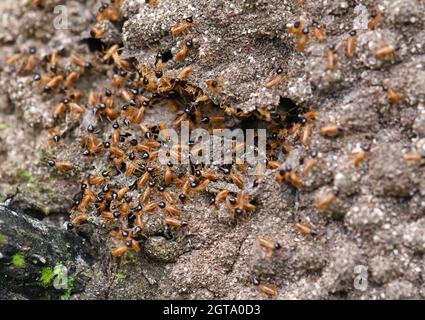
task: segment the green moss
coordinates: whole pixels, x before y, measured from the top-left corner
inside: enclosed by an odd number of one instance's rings
[[[5,244],[8,242],[8,237],[6,235],[0,234],[0,245]]]
[[[10,127],[10,124],[6,123],[0,123],[0,130],[2,130],[6,129]]]
[[[52,268],[48,267],[42,269],[41,275],[39,279],[40,282],[43,287],[47,287],[51,285],[52,284],[54,279],[56,276]]]
[[[26,262],[25,263],[25,258],[23,254],[21,253],[16,253],[12,258],[12,265],[17,268],[22,268],[24,267]]]
[[[27,170],[23,169],[21,169],[17,171],[17,177],[24,181],[33,182],[35,181],[35,179],[33,175]]]
[[[67,285],[68,283],[67,289],[65,291],[60,297],[61,300],[69,300],[70,296],[71,295],[74,283],[74,278],[72,276],[68,276],[67,281]]]

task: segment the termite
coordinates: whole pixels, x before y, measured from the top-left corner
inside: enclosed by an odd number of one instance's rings
[[[358,167],[366,157],[368,154],[370,150],[370,144],[365,144],[361,146],[362,150],[362,151],[354,153],[353,155],[354,155],[352,162],[355,167]]]
[[[368,29],[373,30],[374,30],[378,27],[380,20],[381,16],[381,12],[377,6],[376,9],[371,10],[370,19],[368,23]]]
[[[419,154],[420,153],[408,153],[403,155],[403,159],[407,161],[420,161],[425,159],[425,151],[423,151],[423,152]]]
[[[189,17],[185,19],[185,21],[180,23],[176,25],[171,28],[171,33],[174,37],[175,36],[179,35],[186,31],[191,27],[192,27],[194,23],[192,17]]]
[[[317,209],[327,209],[336,199],[335,195],[332,193],[330,192],[325,194],[317,201],[314,204]]]
[[[65,82],[65,87],[68,88],[72,87],[72,86],[76,80],[80,77],[80,73],[76,72],[78,71],[73,71],[66,77]]]
[[[188,76],[192,73],[193,69],[191,66],[188,66],[184,68],[179,72],[178,77],[178,79],[183,80],[187,80]]]
[[[277,75],[264,86],[268,89],[269,89],[274,87],[281,83],[284,79],[283,69],[279,67],[279,68],[276,69],[276,73]]]
[[[309,124],[303,128],[303,131],[301,139],[301,143],[306,145],[309,144],[311,134],[312,134],[313,129],[313,125]]]
[[[381,48],[375,51],[375,57],[382,59],[391,58],[395,52],[397,48],[391,45],[388,45],[388,46]]]
[[[320,134],[326,136],[335,136],[339,134],[341,130],[338,125],[329,125],[320,129]]]
[[[225,189],[217,193],[215,198],[215,202],[218,203],[218,202],[226,199],[230,192],[229,190]]]
[[[54,77],[45,85],[44,90],[46,91],[57,88],[64,80],[63,76],[61,75],[59,75]]]
[[[84,215],[80,215],[76,217],[72,220],[72,224],[75,225],[80,225],[88,221],[88,219],[87,215],[83,214]]]
[[[297,51],[299,52],[303,52],[308,41],[308,36],[310,31],[308,27],[304,27],[302,30],[302,31],[298,38],[297,43]]]
[[[49,131],[51,138],[54,143],[58,143],[59,142],[61,138],[61,134],[57,131],[52,128],[50,128]]]
[[[310,227],[303,225],[299,223],[296,223],[294,226],[301,234],[305,236],[309,235],[314,237],[318,235],[316,228],[312,227]]]
[[[174,218],[165,218],[164,221],[165,224],[170,226],[178,228],[183,227],[188,225],[188,222],[184,220],[178,220]]]
[[[322,42],[326,40],[325,30],[322,26],[316,25],[317,26],[313,27],[313,34],[315,38],[316,38],[318,42]]]
[[[112,256],[116,257],[120,257],[126,253],[128,249],[128,247],[124,245],[119,247],[118,247],[113,250],[112,249],[111,255],[112,253]]]
[[[182,48],[176,53],[175,58],[176,61],[181,62],[185,60],[188,54],[189,50],[189,49],[193,47],[193,41],[191,40],[186,40]]]
[[[279,242],[275,242],[259,237],[258,240],[259,245],[265,249],[269,252],[272,252],[276,250],[281,249],[281,245]]]
[[[230,173],[230,178],[234,184],[238,186],[241,189],[245,188],[244,187],[244,182],[242,177],[238,174],[234,173]]]
[[[400,104],[401,99],[399,95],[393,88],[389,87],[388,86],[387,93],[388,99],[389,99],[391,103],[396,105]]]
[[[74,167],[74,165],[72,163],[68,162],[58,162],[54,160],[48,160],[47,162],[49,166],[54,167],[55,167],[59,170],[64,171],[68,171],[73,169]]]
[[[336,48],[334,44],[330,43],[326,46],[325,53],[325,54],[327,65],[327,69],[328,69],[332,70],[336,68],[337,63]]]
[[[305,175],[312,171],[313,169],[317,164],[317,160],[312,158],[311,158],[304,160],[304,166],[302,170],[302,174]]]
[[[345,53],[346,57],[348,57],[350,58],[354,56],[357,39],[357,34],[356,30],[353,30],[349,32],[349,36],[346,40],[345,45],[346,48]]]
[[[83,59],[78,56],[74,54],[72,54],[70,58],[72,63],[84,69],[88,69],[92,68],[92,64],[89,62],[84,61]]]

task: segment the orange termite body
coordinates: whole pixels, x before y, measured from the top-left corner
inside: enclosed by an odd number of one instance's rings
[[[75,225],[79,225],[84,223],[88,221],[88,219],[87,215],[83,214],[84,215],[81,215],[73,219],[72,222]]]
[[[320,134],[326,136],[335,136],[340,133],[340,128],[336,125],[328,125],[330,126],[326,126],[320,129]]]
[[[387,91],[387,95],[390,102],[396,105],[400,104],[401,99],[399,95],[390,87],[389,87]]]
[[[112,252],[112,256],[116,257],[120,257],[125,253],[127,252],[128,248],[127,246],[122,246],[115,248]]]
[[[327,193],[329,194],[326,194],[322,197],[315,203],[315,207],[318,209],[324,209],[328,208],[331,203],[333,203],[336,199],[335,195],[331,193]]]
[[[396,49],[394,46],[390,45],[379,49],[375,51],[375,57],[382,59],[384,59],[392,57],[396,50]]]
[[[349,37],[346,39],[345,46],[345,55],[350,58],[354,56],[357,39],[357,32],[354,30],[353,30],[349,33]]]

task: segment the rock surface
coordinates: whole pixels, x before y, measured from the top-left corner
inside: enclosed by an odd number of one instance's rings
[[[95,252],[95,261],[87,271],[83,291],[70,296],[76,299],[146,299],[150,298],[203,299],[264,299],[269,298],[252,284],[253,275],[278,288],[277,299],[400,299],[425,298],[424,216],[425,212],[425,161],[408,162],[403,159],[403,154],[425,152],[425,41],[424,22],[425,1],[386,0],[378,1],[382,17],[377,30],[367,30],[367,22],[376,1],[312,1],[261,0],[213,1],[201,0],[159,1],[155,8],[140,0],[123,0],[123,12],[126,18],[121,31],[115,28],[106,38],[109,42],[121,36],[125,48],[123,54],[142,63],[153,63],[157,52],[176,54],[186,36],[194,39],[194,46],[184,63],[169,62],[169,72],[176,74],[187,64],[194,68],[188,81],[203,89],[207,88],[204,80],[215,79],[223,82],[223,92],[209,95],[219,104],[229,105],[239,111],[271,109],[285,110],[294,105],[298,111],[319,110],[309,144],[299,144],[289,156],[282,154],[281,159],[300,171],[314,149],[318,152],[316,168],[303,177],[303,186],[298,190],[276,182],[272,170],[256,182],[251,176],[246,179],[247,190],[255,197],[257,211],[235,225],[224,207],[215,210],[208,206],[208,195],[200,195],[184,209],[190,217],[190,227],[184,231],[163,232],[157,221],[151,221],[150,230],[153,236],[142,245],[142,253],[115,259],[110,256],[111,241],[105,235],[109,232],[93,218],[93,224],[79,227],[76,231]],[[0,30],[0,193],[3,200],[17,193],[11,204],[12,208],[53,223],[66,218],[83,177],[95,172],[94,164],[78,160],[79,170],[69,175],[50,172],[43,161],[54,151],[64,159],[72,159],[82,151],[73,137],[84,129],[69,122],[66,127],[65,148],[54,150],[49,143],[47,128],[52,121],[51,112],[58,101],[34,93],[30,77],[16,77],[4,60],[17,49],[25,50],[31,45],[37,46],[42,54],[54,49],[75,50],[83,54],[89,52],[85,41],[98,4],[93,1],[68,1],[71,29],[52,31],[53,7],[61,1],[46,1],[50,5],[44,10],[27,9],[18,1],[5,11]],[[295,39],[287,31],[287,25],[302,19],[307,25],[320,24],[326,31],[326,42],[309,41],[304,52],[297,52]],[[196,22],[185,37],[171,37],[168,30],[189,15]],[[259,236],[281,242],[283,248],[270,255],[260,248],[257,240]],[[293,226],[298,222],[315,224],[320,235],[315,238],[301,236]],[[344,55],[344,44],[353,28],[358,35],[355,57],[349,58]],[[325,56],[327,43],[335,43],[338,60],[336,69],[327,68]],[[18,289],[9,294],[0,281],[0,298],[33,298],[42,292],[21,293]],[[85,79],[79,86],[87,91],[106,87],[104,78]],[[38,254],[53,257],[51,267],[59,260],[72,265],[76,263],[62,251],[48,252],[43,251]],[[364,161],[357,167],[352,164],[353,153],[358,152],[366,142],[372,146]],[[356,289],[357,265],[367,268],[367,289]],[[338,198],[325,210],[318,210],[313,204],[330,192]],[[278,66],[284,70],[285,80],[273,89],[266,89],[265,84],[274,77]],[[397,46],[395,54],[387,59],[377,59],[374,51],[388,45]],[[336,138],[320,135],[320,129],[333,123],[343,129]],[[171,111],[153,111],[147,121],[157,122],[173,118]],[[401,96],[401,102],[395,105],[388,100],[387,91],[389,86]],[[15,225],[17,219],[27,222],[29,218],[8,213]],[[55,229],[53,234],[63,234],[81,244],[82,240]],[[1,264],[2,273],[11,275],[10,265]],[[15,230],[3,230],[15,240]],[[21,280],[13,278],[14,288]]]

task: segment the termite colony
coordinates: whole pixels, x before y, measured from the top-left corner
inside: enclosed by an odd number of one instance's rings
[[[248,113],[236,110],[224,102],[217,106],[207,95],[221,93],[224,85],[220,79],[207,79],[205,83],[208,93],[190,84],[192,66],[186,65],[176,74],[169,70],[164,52],[157,52],[154,65],[140,65],[131,59],[122,58],[122,44],[111,44],[96,55],[57,51],[41,57],[33,46],[8,58],[7,64],[14,66],[18,75],[32,77],[35,88],[40,94],[56,98],[57,103],[52,112],[56,125],[48,130],[53,148],[62,148],[65,136],[64,122],[80,122],[84,132],[78,139],[81,145],[81,157],[91,163],[102,162],[110,164],[83,179],[80,192],[74,197],[73,219],[68,228],[92,221],[94,217],[102,217],[117,245],[111,252],[117,258],[130,251],[139,252],[146,236],[146,217],[157,213],[167,228],[177,231],[190,227],[190,220],[185,212],[185,207],[194,195],[203,193],[209,196],[209,204],[213,207],[225,206],[234,220],[257,210],[246,188],[247,164],[235,164],[216,168],[193,162],[182,171],[180,166],[171,162],[164,166],[158,161],[159,149],[167,142],[160,139],[159,132],[168,127],[164,122],[150,127],[144,123],[145,117],[155,108],[166,108],[176,115],[171,128],[178,129],[186,120],[192,129],[200,127],[210,130],[220,128],[230,119],[240,121],[252,118],[268,122],[267,159],[258,165],[258,174],[253,179],[254,185],[266,169],[273,174],[277,182],[295,189],[302,189],[303,179],[319,165],[318,150],[310,148],[310,141],[314,131],[325,137],[338,137],[345,129],[334,123],[316,129],[315,120],[320,116],[318,111],[298,108],[271,111],[265,108]],[[337,69],[339,61],[337,44],[326,42],[326,28],[315,21],[310,25],[299,19],[286,30],[294,37],[296,50],[303,53],[311,40],[323,44],[323,58],[328,70]],[[193,17],[183,17],[168,31],[178,42],[180,47],[172,59],[182,66],[196,46],[190,32],[197,22]],[[108,31],[105,21],[116,22],[122,20],[119,0],[112,0],[99,6],[96,21],[90,32],[91,38],[101,40]],[[85,78],[108,74],[113,74],[108,87],[82,93],[76,85]],[[301,145],[309,151],[301,166],[295,167],[281,160],[282,155],[290,155],[294,145]],[[318,237],[320,232],[312,222],[299,221],[293,225],[294,231],[310,240]],[[344,56],[350,59],[356,58],[356,45],[360,30],[350,30],[344,40]],[[258,245],[269,255],[285,250],[284,245],[270,238],[258,237]],[[273,90],[285,82],[285,70],[277,65],[272,77],[263,83],[266,90]],[[73,161],[53,157],[46,160],[46,165],[58,171],[68,171],[76,169]],[[364,143],[352,156],[352,168],[358,168],[367,157],[371,149],[370,143]],[[337,200],[338,192],[327,192],[315,204],[316,209],[325,210]],[[274,285],[264,284],[255,276],[251,281],[265,294],[273,296],[278,293]],[[389,46],[378,49],[375,53],[377,59],[389,59],[395,54],[396,48]],[[377,8],[371,12],[368,28],[374,30],[379,27],[382,12]],[[226,189],[210,191],[209,184],[218,181],[224,181],[234,185],[236,192]],[[391,86],[385,86],[389,101],[396,106],[402,98]],[[408,153],[403,157],[410,162],[424,161],[425,154]],[[176,161],[193,151],[180,146],[172,156]],[[43,1],[34,1],[34,7],[40,6]],[[233,152],[244,146],[236,145]],[[153,7],[156,1],[148,1]]]
[[[167,129],[165,122],[149,126],[144,124],[145,117],[155,108],[167,108],[176,115],[171,128],[178,129],[184,121],[189,123],[190,129],[199,128],[210,130],[220,128],[231,118],[239,120],[252,117],[270,122],[274,132],[268,139],[268,159],[258,166],[275,170],[281,166],[276,156],[279,148],[289,154],[290,144],[280,145],[286,134],[297,135],[302,128],[282,128],[287,114],[262,110],[251,113],[240,112],[225,103],[218,105],[207,97],[207,93],[189,83],[192,67],[187,64],[176,75],[168,71],[167,61],[162,52],[157,53],[154,65],[139,65],[132,59],[122,58],[122,44],[113,44],[94,54],[61,50],[41,56],[35,46],[7,58],[7,64],[13,67],[18,75],[31,77],[35,90],[45,97],[58,101],[52,110],[54,125],[48,130],[52,149],[57,151],[64,147],[68,138],[70,122],[74,128],[79,125],[82,135],[76,138],[81,147],[81,160],[92,164],[107,163],[107,166],[98,166],[95,172],[84,177],[79,192],[75,195],[71,221],[66,226],[71,229],[78,225],[100,219],[109,227],[111,236],[117,240],[111,255],[118,257],[129,251],[139,252],[145,236],[146,218],[155,213],[161,218],[165,227],[177,232],[187,227],[190,223],[184,208],[194,194],[204,193],[208,195],[210,206],[218,208],[225,206],[234,221],[255,211],[256,207],[246,189],[248,164],[237,164],[214,167],[192,162],[182,172],[182,166],[171,161],[166,165],[161,165],[158,158],[160,147],[167,143],[159,135],[160,130]],[[169,32],[180,44],[180,48],[174,56],[176,62],[182,65],[195,47],[189,31],[197,22],[191,17],[183,17]],[[106,34],[105,21],[116,22],[122,19],[120,12],[120,0],[111,0],[110,3],[102,3],[98,9],[96,21],[90,32],[91,39],[101,39]],[[45,159],[46,166],[60,172],[78,170],[75,160],[50,156]],[[100,89],[84,91],[78,83],[85,80],[110,74],[114,73],[107,86]],[[204,82],[209,93],[219,93],[224,85],[220,79],[208,79]],[[167,155],[177,161],[194,151],[178,145],[175,154],[171,151]],[[216,181],[224,181],[234,185],[232,191],[225,189],[209,191],[207,186]],[[266,87],[272,87],[283,79],[283,69],[277,68],[277,78]],[[287,180],[295,187],[300,183],[292,173]],[[33,1],[34,9],[43,10],[43,1]],[[246,145],[237,145],[232,148],[234,153]],[[314,114],[305,114],[305,119],[314,119]]]

